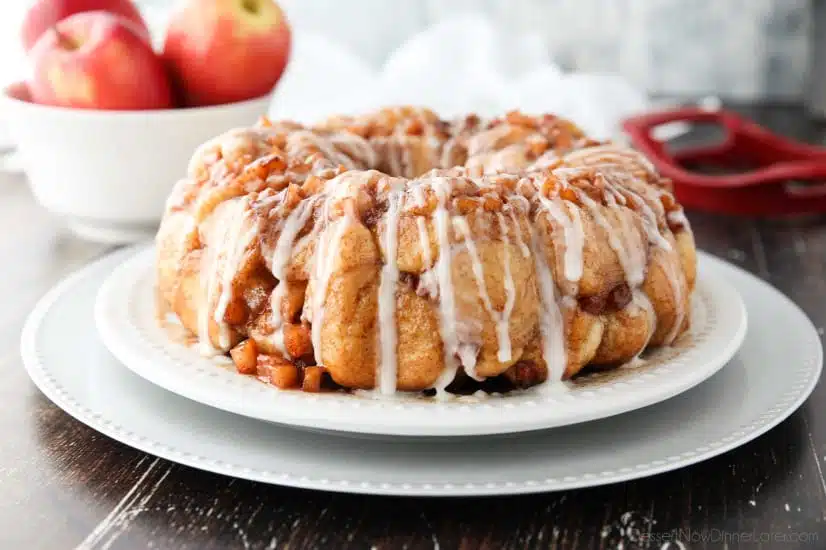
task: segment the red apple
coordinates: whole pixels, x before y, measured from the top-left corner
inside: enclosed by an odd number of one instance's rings
[[[79,13],[63,20],[42,35],[30,52],[30,58],[33,64],[33,75],[30,85],[32,98],[36,103],[79,108],[128,110],[168,108],[172,106],[171,88],[164,64],[129,21],[119,16],[100,11]]]
[[[63,19],[77,13],[92,11],[103,11],[120,15],[134,23],[139,32],[149,41],[149,30],[144,20],[135,5],[129,0],[37,0],[26,13],[22,25],[22,39],[25,51],[29,51],[40,36],[47,30]]]
[[[192,106],[222,104],[259,97],[270,92],[284,71],[289,56],[291,39],[290,28],[280,7],[272,0],[189,0],[172,17],[166,35],[163,53],[174,81],[187,105]]]

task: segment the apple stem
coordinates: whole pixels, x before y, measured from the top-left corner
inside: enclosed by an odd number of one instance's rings
[[[260,6],[256,0],[243,0],[242,5],[244,10],[251,14],[257,14]]]
[[[78,45],[70,36],[63,32],[58,29],[56,24],[52,29],[56,36],[57,41],[59,46],[67,50],[73,50],[77,49]]]

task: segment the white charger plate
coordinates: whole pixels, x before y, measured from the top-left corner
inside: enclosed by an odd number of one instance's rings
[[[658,350],[647,356],[645,365],[594,375],[569,383],[560,383],[498,397],[481,398],[470,396],[443,401],[413,396],[384,399],[371,392],[349,393],[339,392],[314,394],[291,390],[279,390],[252,377],[239,375],[227,358],[203,358],[194,346],[186,346],[170,337],[168,329],[159,324],[154,291],[154,248],[146,248],[116,268],[102,286],[97,298],[96,319],[101,339],[114,356],[140,376],[176,394],[227,411],[262,420],[305,428],[398,436],[460,436],[511,433],[556,427],[603,418],[660,402],[689,389],[715,373],[734,355],[746,332],[746,311],[737,291],[703,258],[692,308],[692,333],[674,348]]]
[[[461,496],[544,492],[613,483],[660,473],[705,460],[746,443],[777,425],[799,407],[813,390],[822,369],[821,341],[809,320],[791,301],[762,281],[722,262],[704,256],[702,268],[723,277],[740,290],[749,314],[750,328],[742,347],[724,369],[700,386],[657,405],[594,422],[532,433],[468,438],[388,439],[358,438],[296,430],[235,415],[176,396],[136,376],[116,361],[99,340],[92,314],[97,291],[114,268],[135,252],[129,250],[109,256],[73,275],[47,294],[34,309],[24,328],[21,347],[24,363],[33,381],[57,406],[97,431],[133,447],[179,463],[222,474],[274,484],[333,491],[418,496]]]

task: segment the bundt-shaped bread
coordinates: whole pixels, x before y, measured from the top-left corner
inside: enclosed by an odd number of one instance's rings
[[[515,112],[488,122],[473,116],[454,122],[442,121],[431,110],[406,108],[385,109],[364,117],[335,117],[313,127],[265,120],[251,129],[233,130],[203,145],[193,156],[186,178],[175,184],[158,236],[157,280],[160,300],[197,338],[203,354],[230,353],[240,372],[257,375],[281,387],[301,387],[312,392],[327,383],[346,388],[377,389],[384,393],[481,387],[492,380],[513,388],[573,377],[587,365],[616,366],[636,358],[647,346],[669,345],[689,327],[690,297],[695,281],[695,248],[689,225],[664,180],[641,155],[631,149],[590,141],[572,123],[553,116],[529,117]]]

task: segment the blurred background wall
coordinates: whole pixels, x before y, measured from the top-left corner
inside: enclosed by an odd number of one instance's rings
[[[654,95],[689,97],[711,95],[742,100],[798,101],[806,96],[818,56],[813,43],[815,13],[826,13],[820,6],[825,0],[280,0],[298,33],[303,29],[324,33],[378,66],[391,50],[416,31],[437,20],[466,11],[484,12],[513,32],[532,30],[541,32],[558,63],[566,68],[620,73]],[[4,52],[2,60],[3,81],[21,66],[13,53],[17,47],[17,23],[28,2],[24,0],[0,0],[0,51]],[[174,0],[138,0],[151,22],[161,25]]]
[[[380,63],[387,52],[416,30],[444,17],[465,11],[484,12],[513,32],[528,30],[538,31],[544,36],[556,59],[563,67],[597,71],[620,72],[638,86],[658,95],[694,96],[711,94],[740,99],[797,100],[805,94],[810,67],[814,60],[811,44],[813,3],[820,0],[393,0],[282,0],[285,8],[297,27],[311,29],[331,35],[374,63]]]

